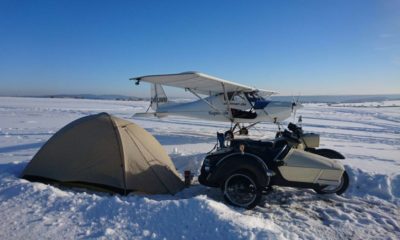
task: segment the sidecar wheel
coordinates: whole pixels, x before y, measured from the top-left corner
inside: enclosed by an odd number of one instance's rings
[[[332,188],[332,187],[326,185],[317,187],[313,189],[319,194],[331,194],[335,193],[338,195],[340,195],[344,193],[347,189],[349,185],[349,179],[348,175],[346,171],[344,171],[342,176],[340,184],[336,187]]]

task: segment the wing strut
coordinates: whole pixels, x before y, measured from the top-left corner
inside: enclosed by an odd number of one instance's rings
[[[225,99],[227,106],[227,107],[229,118],[231,121],[232,123],[233,121],[232,113],[230,105],[230,101],[228,97],[228,95],[226,91],[225,86],[223,82],[221,82],[222,88],[224,93]]]

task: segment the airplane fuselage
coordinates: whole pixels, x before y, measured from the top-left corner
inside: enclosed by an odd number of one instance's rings
[[[238,95],[234,96],[227,102],[224,95],[220,94],[191,102],[181,103],[174,103],[170,102],[163,104],[157,106],[156,112],[156,116],[161,117],[173,115],[197,118],[207,120],[241,123],[272,122],[280,122],[290,117],[293,107],[291,102],[271,101],[262,99],[263,103],[261,108],[254,104],[254,102],[250,102],[244,95]]]

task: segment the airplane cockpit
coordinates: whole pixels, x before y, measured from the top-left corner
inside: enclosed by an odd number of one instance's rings
[[[266,107],[270,101],[269,101],[265,99],[260,95],[256,92],[246,92],[244,94],[251,105],[252,105],[253,109],[262,109]]]
[[[232,116],[235,118],[248,119],[253,119],[257,117],[257,113],[254,110],[254,103],[260,100],[259,96],[255,94],[247,95],[250,93],[238,92],[230,92],[227,94],[229,99],[229,103],[231,106],[231,110]]]
[[[249,101],[254,102],[262,100],[266,100],[256,92],[254,91],[252,92],[245,92],[244,94]]]

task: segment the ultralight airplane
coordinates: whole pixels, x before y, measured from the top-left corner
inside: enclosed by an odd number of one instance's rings
[[[134,80],[136,85],[145,82],[151,83],[151,100],[150,105],[145,113],[137,113],[133,116],[155,116],[161,118],[169,115],[173,115],[218,121],[231,122],[231,129],[225,132],[226,138],[233,138],[233,134],[247,135],[249,128],[260,122],[267,122],[278,123],[290,117],[292,113],[302,106],[295,101],[291,102],[273,101],[264,99],[277,93],[228,81],[197,72],[184,72],[175,74],[152,75],[130,78],[130,80]],[[180,88],[193,94],[198,100],[191,102],[178,103],[169,101],[162,86],[168,86]],[[149,112],[150,108],[155,112]]]

